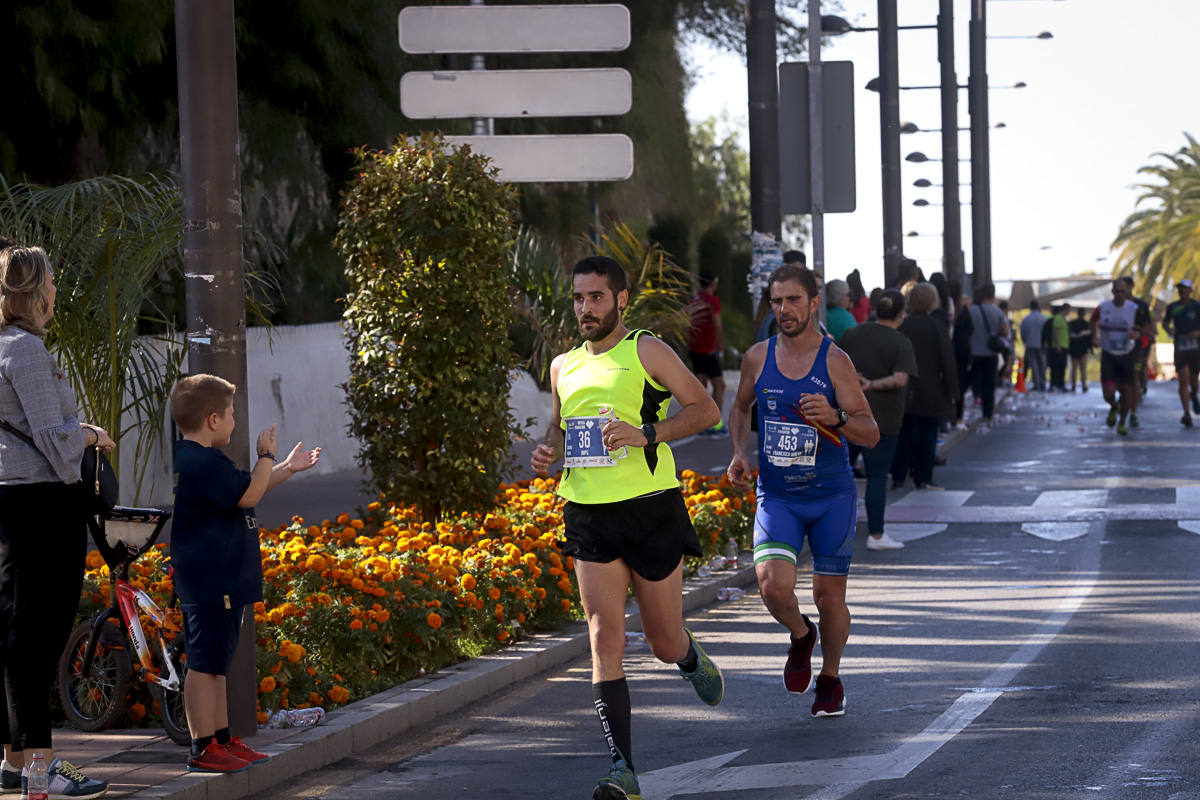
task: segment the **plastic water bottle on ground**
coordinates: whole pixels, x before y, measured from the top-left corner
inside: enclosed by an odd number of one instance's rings
[[[49,780],[47,767],[42,752],[35,752],[28,767],[26,778],[27,792],[25,796],[30,800],[47,800]]]
[[[321,722],[325,714],[324,708],[318,707],[311,707],[304,709],[282,709],[270,715],[267,724],[267,728],[279,729],[313,727]]]
[[[744,595],[744,590],[737,587],[721,587],[716,594],[719,601],[731,601],[740,600]]]
[[[730,536],[725,545],[723,554],[726,561],[727,568],[736,569],[738,565],[738,546],[736,540]]]

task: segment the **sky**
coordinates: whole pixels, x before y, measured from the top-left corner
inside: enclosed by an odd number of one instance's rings
[[[989,39],[988,46],[989,85],[998,86],[1024,81],[1028,88],[990,91],[990,120],[1007,126],[991,132],[993,276],[997,283],[1006,280],[1065,276],[1090,271],[1111,273],[1116,254],[1109,249],[1123,219],[1135,209],[1139,168],[1155,161],[1153,153],[1176,151],[1186,143],[1184,131],[1200,138],[1200,85],[1196,81],[1196,31],[1200,31],[1200,0],[989,0],[987,10],[988,36],[1022,36],[1050,30],[1054,39]],[[877,36],[873,33],[852,33],[827,39],[822,59],[852,61],[855,73],[857,211],[826,216],[826,271],[832,279],[859,267],[867,288],[883,283],[879,96],[863,88],[878,72]],[[747,144],[746,70],[741,57],[692,44],[684,54],[695,79],[685,102],[692,122],[726,113]],[[903,230],[922,235],[904,239],[905,251],[929,273],[941,268],[942,207],[913,207],[918,197],[940,204],[941,188],[918,189],[911,184],[920,177],[941,184],[941,163],[902,164]],[[939,83],[935,30],[899,32],[900,86],[931,85]],[[926,128],[941,128],[938,91],[901,91],[900,120]],[[956,2],[956,67],[960,84],[967,83],[969,2]],[[901,0],[899,25],[934,24],[938,0]],[[876,25],[876,3],[871,0],[843,0],[844,17],[862,28]],[[902,155],[916,150],[940,159],[940,133],[902,135]],[[970,207],[964,204],[961,224],[967,269],[971,270]],[[959,95],[959,127],[969,127],[965,90]],[[960,133],[960,158],[970,157],[969,134]],[[960,181],[970,183],[970,163],[960,164]],[[961,187],[961,200],[969,204],[970,186]]]

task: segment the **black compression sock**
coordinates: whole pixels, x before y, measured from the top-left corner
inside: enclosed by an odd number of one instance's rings
[[[200,756],[208,746],[214,740],[214,736],[203,736],[191,740],[191,757],[196,758]]]
[[[227,725],[226,727],[218,730],[214,734],[216,742],[222,745],[226,745],[229,744],[232,738],[231,730]]]
[[[631,749],[631,706],[627,680],[623,678],[592,684],[595,706],[613,762],[623,758],[629,767],[633,768]]]
[[[689,647],[686,655],[681,661],[676,662],[678,667],[685,672],[692,673],[698,668],[698,654],[692,641],[689,635]]]

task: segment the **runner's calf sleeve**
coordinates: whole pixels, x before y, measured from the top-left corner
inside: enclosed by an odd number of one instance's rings
[[[632,770],[633,766],[631,751],[631,710],[630,697],[626,678],[619,679],[592,684],[595,706],[610,753],[613,763],[622,758]]]

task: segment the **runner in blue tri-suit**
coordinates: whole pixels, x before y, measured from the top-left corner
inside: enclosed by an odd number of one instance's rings
[[[820,299],[812,271],[788,265],[775,271],[769,280],[770,301],[780,328],[779,335],[753,346],[743,359],[740,382],[729,420],[734,454],[727,473],[736,487],[747,488],[753,465],[747,453],[751,403],[758,400],[758,507],[755,520],[755,567],[763,601],[770,613],[791,632],[791,642],[784,670],[784,684],[789,692],[804,693],[812,683],[811,657],[819,629],[800,611],[794,594],[797,558],[807,538],[813,561],[813,598],[818,610],[823,659],[812,716],[841,716],[846,702],[839,674],[840,658],[849,634],[850,616],[845,599],[857,513],[857,494],[848,458],[847,439],[865,447],[873,447],[880,436],[851,359],[819,331],[815,323]]]

